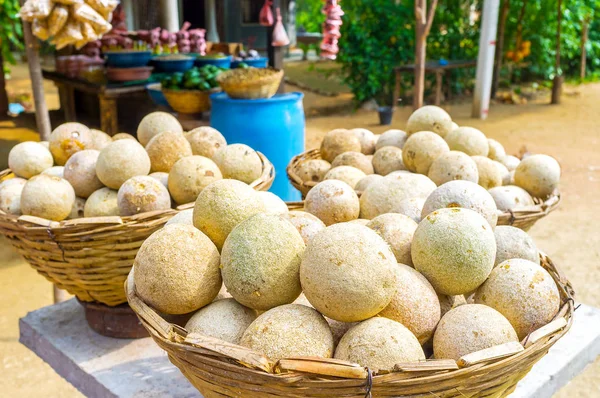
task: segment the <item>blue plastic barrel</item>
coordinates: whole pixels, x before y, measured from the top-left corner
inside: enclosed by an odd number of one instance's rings
[[[231,69],[233,69],[238,68],[240,63],[244,63],[250,67],[261,68],[266,68],[268,65],[268,58],[266,57],[262,57],[258,58],[250,59],[238,61],[232,61],[231,64]]]
[[[288,182],[286,168],[292,157],[304,151],[305,118],[302,101],[303,93],[293,92],[274,96],[269,99],[246,100],[242,99],[231,99],[224,93],[211,94],[211,126],[220,131],[224,136],[229,144],[238,143],[245,144],[264,154],[274,165],[276,172],[275,180],[270,190],[285,201],[297,201],[301,199],[301,194]]]

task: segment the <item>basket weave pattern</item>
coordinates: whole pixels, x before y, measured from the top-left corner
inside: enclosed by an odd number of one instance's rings
[[[163,88],[162,90],[169,105],[177,112],[187,114],[193,114],[205,112],[211,109],[210,95],[221,90],[200,91],[198,90],[172,90]]]
[[[523,230],[527,231],[540,219],[544,217],[557,208],[561,199],[560,194],[557,192],[544,201],[534,197],[535,205],[533,206],[517,208],[511,212],[505,212],[498,215],[498,220],[497,225],[507,225],[517,227]],[[291,184],[302,193],[303,199],[307,194],[317,183],[313,181],[303,181],[296,172],[300,164],[308,160],[317,159],[321,159],[320,149],[313,149],[293,157],[287,168],[287,172],[288,178]]]
[[[373,397],[505,397],[515,390],[517,382],[525,376],[534,364],[546,354],[552,345],[567,332],[573,321],[573,291],[569,282],[546,256],[541,253],[542,265],[552,276],[558,286],[561,298],[561,307],[555,319],[562,326],[534,341],[532,334],[526,338],[531,340],[524,350],[510,356],[478,363],[455,370],[426,369],[428,362],[415,364],[423,367],[419,369],[397,366],[400,370],[373,376],[358,365],[336,360],[310,358],[282,360],[274,364],[261,354],[245,348],[195,333],[189,334],[182,327],[168,322],[137,296],[132,271],[125,286],[129,303],[156,343],[168,353],[170,361],[177,366],[189,381],[206,397],[366,397],[371,392]],[[290,371],[289,363],[308,363],[312,370],[303,372]],[[287,371],[283,370],[284,362],[288,362]]]
[[[57,222],[30,216],[16,216],[0,211],[0,233],[7,237],[16,250],[41,274],[58,287],[76,296],[79,300],[88,302],[94,301],[114,307],[127,301],[123,286],[138,250],[145,239],[158,229],[162,228],[167,221],[179,212],[194,207],[193,202],[173,209],[149,212],[126,217],[106,217],[84,218]],[[257,190],[268,190],[272,184],[275,172],[273,165],[259,152],[263,165],[263,172],[260,178],[249,185]],[[0,175],[0,181],[12,177],[10,170],[4,170]]]
[[[262,69],[256,70],[262,73],[268,71],[272,72],[267,75],[262,75],[258,77],[249,76],[243,80],[233,77],[237,74],[241,73],[250,73],[253,69],[234,69],[218,75],[217,80],[222,89],[227,93],[230,98],[241,99],[260,99],[273,97],[276,93],[283,77],[283,71],[272,69]]]

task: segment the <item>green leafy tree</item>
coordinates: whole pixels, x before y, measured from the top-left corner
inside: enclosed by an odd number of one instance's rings
[[[323,0],[297,0],[296,17],[296,26],[304,28],[308,32],[321,32],[323,23],[325,19],[325,17],[321,10],[325,4]]]
[[[18,17],[19,5],[18,0],[0,0],[0,117],[6,115],[8,108],[8,101],[4,76],[8,71],[6,63],[14,64],[15,62],[12,51],[23,49],[22,38],[22,26]]]

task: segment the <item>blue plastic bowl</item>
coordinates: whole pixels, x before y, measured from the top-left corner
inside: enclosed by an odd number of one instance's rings
[[[152,57],[152,51],[117,51],[113,52],[109,51],[103,53],[106,60],[107,66],[111,67],[122,68],[129,68],[147,66]]]
[[[232,61],[231,64],[231,69],[233,69],[238,68],[238,67],[240,63],[244,63],[248,65],[249,67],[262,68],[266,68],[268,65],[268,58],[266,57],[261,57],[259,58],[251,59],[240,61]]]
[[[232,58],[234,58],[230,55],[223,58],[211,58],[202,56],[198,57],[195,61],[195,66],[202,67],[208,65],[212,65],[223,68],[229,69],[231,66]]]
[[[161,83],[151,83],[146,86],[147,91],[151,99],[156,105],[161,106],[170,107],[161,89]]]
[[[155,67],[157,71],[162,72],[170,73],[177,72],[184,72],[190,69],[194,66],[194,57],[188,57],[184,59],[165,59],[164,56],[158,56],[153,58],[152,59],[152,63]]]

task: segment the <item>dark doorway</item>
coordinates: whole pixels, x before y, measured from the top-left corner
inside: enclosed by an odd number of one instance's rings
[[[183,0],[182,2],[183,8],[182,13],[183,17],[183,21],[187,21],[191,23],[191,28],[205,28],[205,4],[204,0]]]

